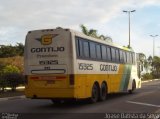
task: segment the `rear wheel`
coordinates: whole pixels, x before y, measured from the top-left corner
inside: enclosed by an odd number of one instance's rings
[[[134,79],[133,81],[132,84],[132,88],[133,89],[129,90],[129,94],[132,94],[136,88],[136,84]]]
[[[99,88],[97,84],[95,83],[92,88],[92,94],[90,100],[91,103],[94,103],[98,101],[99,97]]]
[[[101,96],[100,94],[100,100],[102,101],[106,100],[107,92],[107,87],[105,83],[102,83],[101,88],[101,94],[100,92]]]
[[[62,100],[57,100],[51,99],[52,103],[55,104],[61,104],[62,102]]]

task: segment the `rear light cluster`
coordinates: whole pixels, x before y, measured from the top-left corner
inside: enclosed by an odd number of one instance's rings
[[[74,85],[75,81],[74,83],[74,77],[75,79],[74,74],[70,74],[69,77],[69,81],[70,85]]]
[[[34,76],[29,78],[32,80],[37,81],[41,81],[54,80],[64,80],[68,77],[64,76],[60,76],[52,77],[42,77]],[[74,85],[75,83],[74,78],[75,80],[75,75],[74,74],[70,74],[69,77],[69,83],[70,85]],[[25,83],[27,86],[28,82],[28,76],[25,76]]]
[[[53,80],[57,81],[58,80],[64,80],[68,77],[64,76],[40,76],[42,77],[38,76],[34,76],[30,77],[31,80],[38,81],[42,81]]]

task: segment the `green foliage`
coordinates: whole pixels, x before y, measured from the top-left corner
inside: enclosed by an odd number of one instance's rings
[[[22,57],[24,53],[24,45],[21,43],[17,43],[16,46],[8,45],[0,45],[0,90],[4,91],[5,87],[9,86],[10,88],[11,86],[12,90],[15,90],[16,86],[18,86],[18,85],[23,83],[23,76],[22,74],[24,70],[23,65],[24,64],[23,61],[23,57]]]
[[[6,65],[2,71],[4,74],[15,73],[20,73],[20,70],[15,66],[11,65],[7,65],[7,67]]]
[[[150,55],[148,58],[143,61],[143,60],[140,60],[144,62],[143,63],[143,65],[146,71],[146,74],[143,76],[145,80],[146,77],[146,80],[148,76],[150,79],[154,78],[152,79],[159,78],[160,78],[160,57],[156,56],[153,57],[153,59]],[[150,74],[147,72],[152,72]]]
[[[93,29],[89,29],[88,31],[88,28],[82,24],[81,26],[80,24],[80,27],[82,31],[85,35],[93,37],[99,39],[106,40],[112,42],[112,40],[109,36],[99,35],[98,36],[97,30]]]
[[[142,64],[143,64],[146,58],[145,54],[141,53],[139,53],[139,59]]]
[[[2,90],[2,93],[7,85],[7,82],[3,77],[1,72],[0,77],[0,92]],[[1,88],[2,88],[3,89],[1,89]]]
[[[10,45],[6,46],[2,45],[0,48],[0,57],[12,57],[16,55],[16,49],[12,46]]]
[[[82,31],[85,35],[89,36],[89,33],[87,27],[82,24],[83,25],[80,25]]]
[[[152,74],[154,78],[160,78],[160,57],[155,56],[153,57],[152,66]]]
[[[153,77],[151,73],[147,73],[142,75],[142,80],[148,80],[153,79]]]
[[[24,70],[23,63],[24,65],[24,58],[20,56],[16,56],[14,57],[4,58],[0,58],[0,71],[7,65],[12,65],[17,67],[20,71],[21,72],[25,71]]]
[[[153,60],[152,56],[149,56],[148,59],[147,59],[149,64],[151,65]]]
[[[4,80],[7,82],[7,86],[12,88],[12,91],[15,91],[16,87],[21,84],[23,84],[24,80],[24,78],[22,74],[17,73],[13,72],[15,73],[8,73],[3,76]]]
[[[8,45],[1,45],[0,48],[0,57],[3,58],[17,56],[23,56],[24,52],[24,45],[21,43],[17,43],[17,45],[16,46]]]
[[[23,84],[24,80],[23,76],[20,72],[19,68],[13,65],[7,65],[2,67],[4,68],[2,69],[0,69],[0,88],[3,92],[6,86],[7,87],[11,87],[13,91],[15,90],[18,85]]]
[[[24,52],[24,45],[21,43],[17,43],[16,47],[15,45],[17,55],[22,56],[23,56]]]

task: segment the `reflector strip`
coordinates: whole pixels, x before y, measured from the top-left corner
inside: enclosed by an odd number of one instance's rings
[[[66,76],[41,76],[43,77],[35,78],[30,78],[37,81],[42,81],[55,80],[63,80],[67,79]]]
[[[30,79],[36,80],[40,78],[38,77],[30,77]]]

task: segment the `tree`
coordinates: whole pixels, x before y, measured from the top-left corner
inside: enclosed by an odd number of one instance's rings
[[[0,56],[1,58],[8,57],[12,57],[16,55],[16,49],[12,46],[10,45],[6,46],[2,45],[0,48]]]
[[[16,66],[10,65],[8,65],[4,67],[3,72],[4,74],[15,73],[20,73],[20,71]]]
[[[93,37],[98,39],[102,39],[103,40],[112,42],[112,41],[111,37],[102,35],[98,35],[97,30],[93,29],[88,30],[88,28],[82,24],[81,26],[80,24],[80,27],[82,31],[85,35]]]
[[[150,73],[147,71],[151,71],[152,67],[152,60],[153,62],[152,56],[149,56],[147,60],[144,62],[146,62],[145,65],[147,73]]]
[[[139,59],[142,64],[143,64],[146,58],[145,54],[141,53],[139,53]]]
[[[3,78],[2,82],[4,86],[5,85],[4,87],[8,86],[12,88],[12,91],[14,91],[18,85],[22,82],[23,82],[23,76],[24,75],[20,74],[20,70],[15,66],[11,65],[8,65],[4,67],[2,71],[2,80]]]
[[[97,30],[93,29],[90,29],[89,32],[89,36],[96,38],[100,38],[99,37],[97,33]]]
[[[17,55],[22,56],[23,56],[24,52],[24,45],[21,43],[17,43],[16,47],[15,45]]]
[[[160,78],[160,57],[154,56],[152,59],[152,56],[149,56],[147,60],[146,58],[143,63],[143,61],[144,57],[142,53],[141,63],[142,61],[144,66],[144,67],[146,71],[146,74],[143,75],[143,79],[159,78]],[[150,72],[147,71],[150,69]]]
[[[144,61],[144,67],[146,71],[146,73],[148,73],[149,65],[148,60],[146,58]]]
[[[95,38],[99,38],[97,32],[97,30],[93,29],[88,30],[87,27],[82,24],[83,25],[80,25],[82,31],[85,35],[90,36]]]
[[[160,58],[156,56],[153,57],[152,66],[152,73],[154,78],[160,78]]]
[[[0,88],[2,92],[4,91],[5,87],[11,87],[12,89],[12,91],[14,91],[18,85],[23,84],[24,84],[24,77],[21,72],[19,68],[13,65],[8,65],[4,64],[6,65],[0,65]]]
[[[112,38],[108,36],[100,35],[99,38],[103,40],[112,42]]]
[[[137,65],[138,77],[140,78],[142,75],[142,73],[144,65],[145,57],[146,57],[145,54],[141,53],[138,53],[137,56],[138,56],[137,59]]]
[[[4,67],[2,71],[3,73],[3,77],[2,75],[3,80],[1,80],[2,86],[5,87],[7,86],[12,88],[12,91],[15,91],[16,87],[21,84],[23,84],[24,78],[22,74],[21,74],[19,69],[15,66],[11,65],[8,65]]]
[[[87,27],[82,24],[83,25],[80,25],[82,31],[85,35],[89,36],[89,33]]]
[[[0,57],[3,58],[17,56],[23,56],[24,52],[24,45],[21,43],[17,43],[17,45],[16,46],[8,45],[1,45],[0,48]]]
[[[148,61],[151,66],[153,60],[152,56],[149,56],[147,60],[148,60]]]

